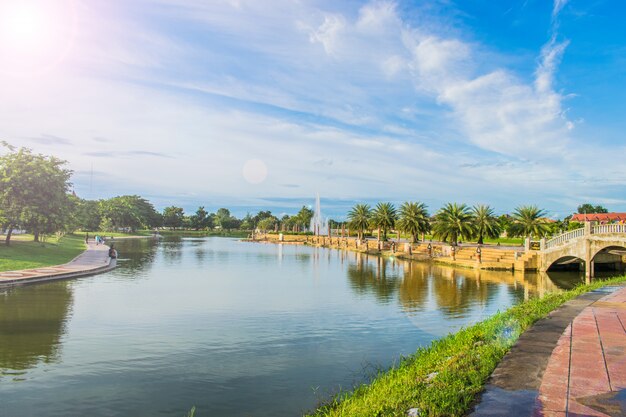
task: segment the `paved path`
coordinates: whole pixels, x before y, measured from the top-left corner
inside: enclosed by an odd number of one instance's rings
[[[544,416],[548,417],[609,416],[626,416],[626,301],[626,287],[611,287],[588,293],[568,302],[524,333],[494,371],[479,402],[471,415],[475,417],[498,416],[517,417]]]
[[[534,412],[534,416],[626,416],[626,330],[624,326],[626,322],[626,289],[622,289],[601,299],[583,310],[566,329],[558,341],[543,376]]]
[[[4,287],[37,282],[73,278],[101,273],[113,269],[116,265],[116,261],[109,258],[108,253],[109,247],[105,245],[100,245],[90,242],[87,249],[81,254],[68,263],[62,265],[30,269],[15,271],[0,272],[0,287]]]

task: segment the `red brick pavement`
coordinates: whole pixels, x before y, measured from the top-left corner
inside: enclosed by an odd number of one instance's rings
[[[610,416],[581,403],[581,399],[626,389],[626,301],[626,287],[599,300],[583,310],[565,330],[552,353],[542,379],[533,414],[535,416],[601,416]]]

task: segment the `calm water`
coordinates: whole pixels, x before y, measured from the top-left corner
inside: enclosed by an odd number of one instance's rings
[[[557,287],[549,278],[525,278],[509,273],[479,272],[408,263],[310,247],[255,244],[220,238],[194,238],[159,241],[135,240],[117,243],[121,256],[118,269],[110,273],[77,280],[17,288],[0,293],[0,415],[4,417],[49,416],[183,416],[195,404],[198,416],[298,416],[339,390],[348,388],[430,341],[534,295]],[[572,285],[574,278],[560,278],[559,286]]]

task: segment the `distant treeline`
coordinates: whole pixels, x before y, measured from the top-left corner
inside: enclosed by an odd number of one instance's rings
[[[254,215],[249,213],[242,218],[237,218],[226,208],[220,208],[214,213],[208,213],[202,205],[192,214],[186,214],[182,207],[170,206],[159,213],[147,199],[137,195],[128,195],[99,200],[84,200],[70,192],[72,171],[66,168],[67,162],[52,156],[37,154],[26,148],[16,148],[5,142],[0,142],[5,151],[0,157],[0,224],[6,235],[5,242],[9,243],[13,229],[21,229],[33,234],[36,241],[43,235],[61,232],[86,231],[125,231],[131,233],[141,229],[160,228],[215,231],[252,230],[302,232],[308,231],[314,212],[304,205],[296,214],[277,217],[269,211],[260,211]],[[380,203],[373,208],[365,204],[357,204],[347,214],[347,222],[329,221],[329,226],[334,229],[347,228],[360,235],[378,229],[386,239],[387,231],[396,230],[411,236],[417,241],[419,234],[430,233],[454,244],[460,239],[477,239],[479,243],[486,237],[499,237],[504,231],[510,236],[544,236],[581,226],[569,223],[569,217],[559,221],[547,220],[545,211],[533,206],[519,206],[512,215],[495,216],[493,207],[483,205],[471,207],[464,204],[448,203],[431,216],[422,202],[406,202],[397,209],[392,203]],[[578,207],[578,213],[607,212],[604,207],[585,204]]]

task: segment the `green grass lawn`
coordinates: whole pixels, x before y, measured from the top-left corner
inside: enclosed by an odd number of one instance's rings
[[[83,235],[66,235],[58,239],[56,237],[48,237],[45,243],[37,242],[32,242],[33,235],[16,235],[11,240],[10,246],[4,245],[4,236],[0,236],[0,271],[16,270],[34,268],[62,264],[68,262],[86,249]]]
[[[603,286],[626,282],[626,276],[604,281],[597,281],[589,285],[583,285],[566,292],[549,294],[543,298],[532,299],[475,325],[433,342],[430,346],[418,349],[416,353],[404,359],[396,366],[380,374],[370,383],[359,386],[352,392],[340,394],[310,416],[317,417],[390,416],[405,417],[410,408],[419,408],[421,416],[464,416],[491,373],[522,332],[565,302],[583,293]]]

